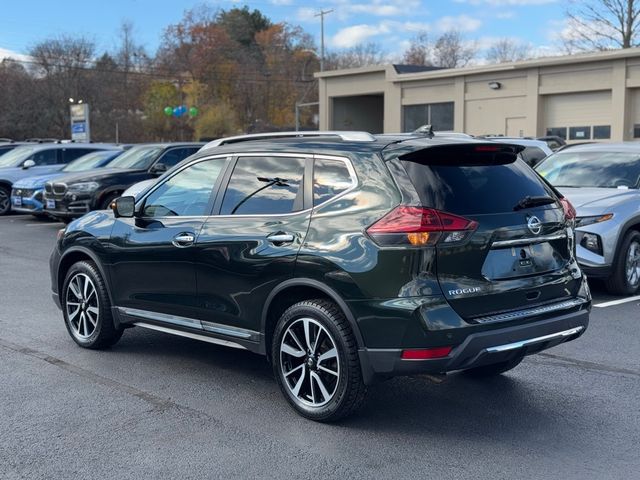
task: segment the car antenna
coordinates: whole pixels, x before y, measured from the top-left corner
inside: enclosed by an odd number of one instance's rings
[[[428,124],[419,127],[411,133],[414,135],[424,136],[429,138],[433,138],[434,134],[432,125]]]

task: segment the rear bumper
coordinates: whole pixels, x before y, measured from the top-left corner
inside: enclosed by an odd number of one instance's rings
[[[405,360],[401,358],[402,349],[361,349],[359,353],[366,383],[370,383],[378,377],[432,373],[441,373],[472,368],[506,361],[520,355],[530,355],[577,338],[586,331],[589,321],[589,309],[583,309],[578,311],[521,325],[500,328],[471,334],[460,344],[454,347],[450,354],[444,358],[421,360]]]
[[[595,266],[585,265],[581,264],[580,267],[583,272],[590,278],[606,278],[610,276],[613,272],[613,268],[609,265]]]

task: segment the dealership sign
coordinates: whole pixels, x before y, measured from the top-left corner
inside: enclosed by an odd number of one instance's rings
[[[70,105],[71,123],[71,139],[80,142],[90,142],[89,106],[88,104],[74,104]]]

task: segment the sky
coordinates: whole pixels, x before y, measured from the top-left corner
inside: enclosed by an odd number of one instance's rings
[[[558,38],[565,25],[565,11],[567,2],[562,0],[451,0],[445,1],[423,0],[261,0],[255,1],[213,0],[86,0],[82,2],[66,0],[0,0],[0,57],[25,55],[32,45],[44,39],[63,34],[81,34],[93,40],[100,51],[113,49],[116,45],[118,28],[124,19],[133,22],[136,40],[152,54],[157,50],[165,26],[180,21],[184,11],[203,3],[226,9],[244,5],[260,10],[274,22],[286,22],[301,26],[316,38],[316,44],[320,45],[320,20],[315,15],[321,10],[334,10],[325,16],[325,44],[328,49],[345,49],[360,43],[375,42],[392,58],[399,56],[418,32],[427,31],[433,38],[452,28],[460,31],[468,41],[476,41],[481,50],[499,38],[510,38],[532,47],[534,51],[544,54],[558,53]]]

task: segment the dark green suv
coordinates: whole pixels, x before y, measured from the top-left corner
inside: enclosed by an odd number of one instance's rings
[[[100,348],[113,345],[128,327],[136,326],[267,355],[286,399],[299,413],[316,421],[331,421],[351,413],[363,400],[367,385],[392,376],[462,370],[477,376],[499,374],[516,366],[524,356],[579,337],[587,328],[591,299],[587,284],[574,256],[573,207],[518,157],[520,146],[433,135],[374,136],[359,132],[315,132],[236,137],[215,141],[165,175],[139,198],[121,197],[113,205],[113,211],[91,212],[62,230],[51,258],[52,290],[70,335],[81,347]]]

